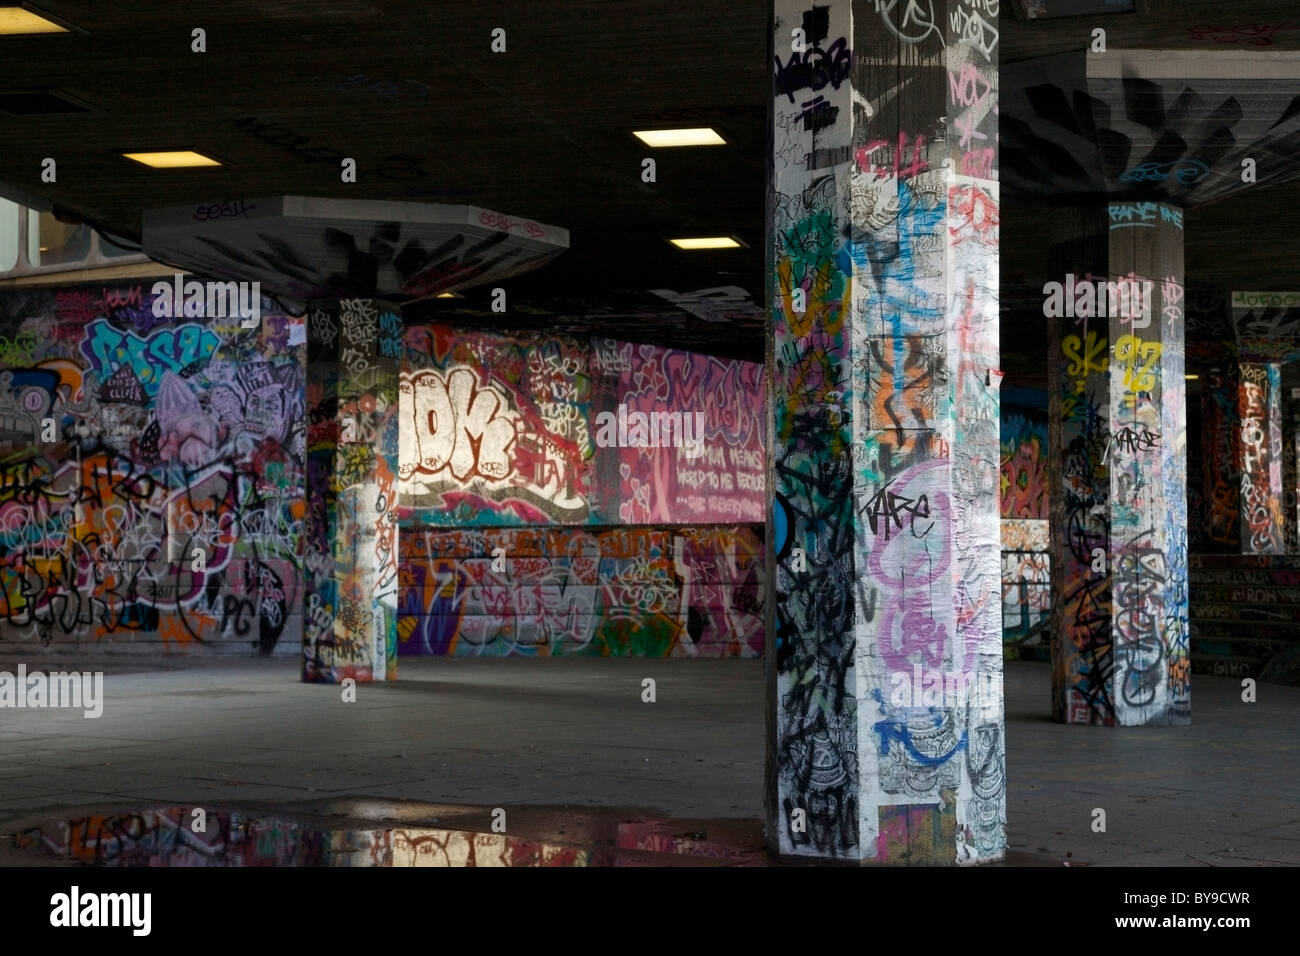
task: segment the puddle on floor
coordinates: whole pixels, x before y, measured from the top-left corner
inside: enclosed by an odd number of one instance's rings
[[[296,867],[627,866],[770,866],[757,820],[690,821],[659,819],[588,808],[542,807],[509,809],[508,832],[493,832],[490,809],[344,800],[329,820],[316,814],[304,815],[252,810],[163,807],[109,815],[85,815],[23,827],[12,837],[13,847],[60,861],[97,866],[154,867]],[[397,825],[375,825],[385,817]]]
[[[5,828],[12,836],[0,838],[0,865],[51,865],[123,867],[233,867],[692,866],[855,865],[824,860],[776,860],[765,847],[761,821],[749,819],[681,819],[642,809],[560,805],[507,807],[506,833],[494,832],[492,807],[350,797],[340,797],[295,804],[292,810],[273,806],[214,807],[170,806],[105,814],[77,808],[52,819],[33,818]],[[1088,866],[1087,862],[1057,859],[1054,854],[1011,850],[998,866]]]

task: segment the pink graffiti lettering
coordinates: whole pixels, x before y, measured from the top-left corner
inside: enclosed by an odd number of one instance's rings
[[[875,177],[912,177],[929,168],[929,164],[921,157],[925,147],[925,136],[918,134],[913,143],[910,165],[903,165],[906,154],[908,135],[904,132],[900,131],[896,146],[888,140],[880,139],[871,141],[855,150],[855,161],[859,170],[872,173]],[[872,160],[872,153],[883,148],[893,153],[891,167]]]

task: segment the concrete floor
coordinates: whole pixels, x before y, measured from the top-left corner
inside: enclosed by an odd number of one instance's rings
[[[102,658],[90,662],[47,657],[26,662],[31,670],[102,669],[105,673],[105,715],[93,721],[75,710],[0,710],[0,833],[10,833],[34,820],[180,804],[292,811],[352,797],[491,807],[556,806],[634,808],[671,818],[762,818],[763,662],[616,659],[402,659],[396,684],[359,686],[356,703],[343,703],[339,687],[299,684],[293,661],[169,661],[165,666]],[[1059,726],[1047,719],[1049,666],[1011,661],[1006,668],[1009,862],[1021,864],[1256,865],[1300,863],[1300,689],[1260,684],[1257,703],[1242,704],[1238,680],[1197,676],[1193,679],[1193,726],[1180,728],[1087,728]],[[641,702],[641,680],[656,679],[657,702]],[[1107,832],[1092,833],[1093,809],[1105,809]],[[0,670],[16,670],[16,661],[0,661]]]

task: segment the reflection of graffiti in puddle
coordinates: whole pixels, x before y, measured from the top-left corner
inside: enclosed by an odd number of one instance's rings
[[[624,820],[608,826],[597,825],[595,834],[579,819],[573,832],[585,834],[568,842],[468,830],[416,827],[350,828],[325,826],[262,815],[172,807],[115,815],[89,816],[27,828],[14,837],[16,848],[38,850],[55,857],[96,866],[141,867],[407,867],[546,867],[696,864],[749,865],[766,863],[759,847],[710,842],[702,831],[673,835],[669,821]]]

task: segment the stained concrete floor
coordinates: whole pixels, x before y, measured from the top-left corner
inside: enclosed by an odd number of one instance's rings
[[[106,673],[103,717],[85,720],[79,711],[0,709],[0,834],[12,833],[36,820],[173,805],[302,810],[332,803],[353,808],[407,801],[480,807],[637,808],[659,817],[756,820],[762,816],[764,665],[759,661],[677,661],[610,659],[402,659],[398,683],[359,686],[355,703],[343,703],[339,687],[299,684],[292,659],[177,661],[151,665],[119,658],[84,661],[48,657],[26,661],[30,670],[100,669]],[[1011,662],[1006,667],[1009,862],[1014,864],[1251,865],[1300,864],[1300,689],[1260,684],[1257,703],[1242,703],[1239,680],[1193,677],[1193,725],[1180,728],[1090,728],[1061,726],[1046,719],[1050,673],[1046,664]],[[656,679],[656,702],[641,702],[644,677]],[[1106,810],[1106,832],[1093,833],[1094,808]],[[15,671],[17,661],[0,659],[0,670]]]

